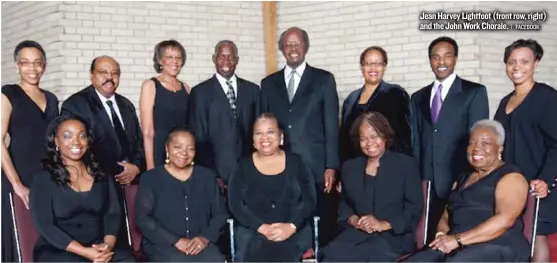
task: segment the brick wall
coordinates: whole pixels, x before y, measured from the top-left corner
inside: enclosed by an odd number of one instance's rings
[[[258,83],[265,75],[263,34],[261,2],[107,2],[65,1],[61,2],[19,3],[2,3],[2,31],[3,57],[2,84],[14,82],[17,78],[13,69],[13,59],[9,59],[16,44],[24,38],[36,39],[42,44],[47,43],[48,38],[42,38],[41,28],[31,29],[29,23],[16,27],[12,27],[31,16],[42,17],[26,8],[33,6],[32,10],[41,10],[42,14],[46,11],[44,6],[52,7],[56,15],[57,50],[47,44],[45,48],[49,59],[49,64],[42,84],[43,88],[54,89],[61,100],[90,84],[88,71],[93,58],[102,55],[111,55],[120,63],[122,73],[119,92],[135,103],[137,108],[141,84],[143,80],[156,75],[152,65],[152,58],[155,45],[160,41],[172,38],[178,40],[186,48],[187,60],[179,78],[193,87],[213,74],[214,68],[211,58],[215,45],[219,40],[228,39],[233,40],[239,48],[240,61],[237,70],[239,76]],[[60,53],[59,74],[52,76],[52,52]],[[55,77],[59,81],[54,85],[45,85],[46,79]],[[21,35],[22,29],[29,34]]]
[[[492,116],[500,99],[512,89],[511,83],[506,76],[502,60],[504,48],[518,38],[536,38],[546,51],[535,79],[557,87],[557,29],[557,20],[551,19],[553,14],[557,15],[557,3],[515,2],[507,3],[471,2],[288,2],[280,2],[278,9],[278,34],[291,26],[298,26],[309,32],[311,46],[307,58],[308,63],[328,70],[335,74],[340,98],[344,99],[353,90],[362,86],[363,80],[359,67],[359,55],[367,46],[380,45],[388,52],[389,62],[384,79],[389,82],[396,83],[402,86],[412,93],[433,81],[434,76],[429,65],[427,50],[429,43],[438,36],[446,35],[455,39],[459,45],[459,56],[455,72],[464,78],[487,85]],[[542,5],[550,17],[540,32],[496,32],[478,31],[458,32],[422,31],[418,29],[420,11],[434,12],[439,11],[453,12],[479,10],[483,11],[505,7],[507,11],[519,10],[522,12],[542,10]],[[285,63],[282,54],[278,53],[280,68]]]
[[[386,49],[390,58],[384,80],[402,85],[411,93],[431,82],[434,77],[427,58],[427,47],[433,39],[444,34],[457,39],[460,49],[456,72],[463,77],[488,86],[492,114],[502,96],[510,91],[512,87],[504,72],[502,58],[504,47],[518,38],[536,38],[547,50],[535,79],[557,87],[557,22],[551,15],[557,15],[557,4],[552,2],[496,2],[304,2],[298,1],[277,3],[277,35],[290,26],[299,26],[309,31],[311,46],[307,58],[309,64],[331,71],[335,74],[341,101],[352,90],[360,87],[363,82],[358,63],[360,52],[370,45],[379,45]],[[88,71],[92,58],[101,55],[113,55],[121,64],[122,74],[119,92],[129,98],[137,105],[141,83],[145,79],[156,75],[152,67],[153,47],[160,41],[171,38],[178,39],[185,47],[189,56],[179,78],[192,86],[211,76],[214,71],[211,56],[216,41],[229,38],[237,43],[241,59],[237,71],[240,76],[258,84],[265,75],[265,66],[261,2],[102,2],[65,1],[61,2],[2,2],[2,85],[17,81],[12,56],[14,46],[23,39],[35,39],[44,45],[50,62],[41,85],[55,92],[61,100],[90,84]],[[488,10],[505,7],[505,11],[535,11],[543,9],[550,14],[541,32],[492,32],[482,31],[456,32],[418,31],[419,12]],[[282,68],[285,60],[278,51],[278,67]]]

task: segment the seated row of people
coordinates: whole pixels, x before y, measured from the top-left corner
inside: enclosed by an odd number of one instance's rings
[[[231,216],[237,222],[238,260],[249,262],[276,261],[280,262],[299,261],[304,250],[311,246],[310,219],[314,212],[316,196],[308,167],[299,156],[281,149],[282,132],[273,114],[265,113],[255,123],[253,137],[255,152],[241,161],[228,186],[228,208],[215,174],[211,170],[193,163],[196,149],[194,135],[185,129],[176,129],[169,134],[166,143],[166,164],[142,174],[136,200],[136,222],[143,236],[142,250],[150,261],[224,262],[225,258],[215,244],[227,219]],[[37,261],[133,261],[131,254],[115,240],[123,224],[119,189],[110,176],[101,171],[89,148],[95,142],[86,124],[80,118],[63,116],[55,119],[47,130],[47,158],[44,162],[45,170],[33,183],[30,196],[30,210],[40,238],[35,247],[33,259]],[[393,261],[403,254],[415,250],[416,227],[424,206],[418,169],[414,160],[406,155],[386,150],[392,141],[393,132],[386,118],[378,112],[363,113],[353,124],[351,135],[366,157],[358,157],[345,162],[342,168],[342,196],[339,219],[343,231],[317,255],[322,261]],[[453,187],[451,198],[439,225],[437,237],[424,250],[410,257],[409,261],[526,261],[530,258],[528,242],[522,233],[521,215],[525,207],[528,191],[528,183],[517,167],[503,162],[500,157],[505,136],[503,127],[496,121],[482,120],[472,127],[467,153],[472,170],[464,171]]]

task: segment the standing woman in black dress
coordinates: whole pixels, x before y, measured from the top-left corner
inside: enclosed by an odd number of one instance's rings
[[[114,180],[101,171],[98,164],[90,150],[90,146],[95,142],[92,133],[82,119],[76,117],[66,116],[60,116],[52,121],[47,129],[46,138],[46,149],[47,157],[43,162],[45,170],[37,175],[32,185],[30,193],[30,209],[34,225],[40,236],[35,245],[33,255],[33,262],[117,262],[121,261],[134,262],[133,258],[128,250],[115,248],[116,236],[119,231],[122,217]]]
[[[13,192],[15,198],[20,198],[28,208],[29,189],[34,175],[42,170],[41,161],[44,157],[44,133],[49,122],[59,114],[58,107],[58,100],[54,94],[39,88],[40,80],[46,68],[46,55],[41,45],[34,41],[25,40],[17,45],[14,52],[14,58],[20,78],[19,83],[2,86],[2,115],[2,156],[1,160],[2,168],[2,262],[11,262],[16,261],[13,227],[9,199],[9,193]],[[6,137],[9,133],[10,143],[6,146]]]
[[[504,56],[507,75],[514,85],[514,91],[509,94],[502,99],[494,118],[503,124],[507,135],[504,146],[503,161],[515,164],[523,171],[524,175],[529,181],[534,194],[541,198],[536,241],[533,262],[549,262],[550,254],[547,236],[557,232],[557,213],[555,209],[557,205],[557,195],[554,191],[557,179],[557,123],[554,118],[557,114],[557,91],[548,85],[534,81],[534,73],[543,55],[543,48],[534,40],[527,40],[519,39],[505,49]]]
[[[349,95],[344,101],[342,111],[341,138],[341,157],[343,161],[364,155],[359,147],[353,145],[350,140],[350,129],[353,123],[362,113],[374,111],[380,113],[386,117],[395,133],[394,141],[390,148],[390,150],[408,155],[412,155],[411,143],[410,112],[409,95],[401,86],[385,82],[383,78],[388,62],[387,52],[383,48],[376,46],[372,46],[365,49],[360,56],[360,68],[365,81],[363,87],[353,91]]]
[[[183,46],[177,40],[165,40],[156,45],[153,58],[154,66],[155,71],[161,75],[144,81],[142,85],[140,99],[140,115],[147,170],[163,164],[165,159],[165,139],[170,131],[174,128],[179,127],[185,128],[187,123],[187,114],[190,87],[176,78],[180,72],[186,61],[186,52]]]

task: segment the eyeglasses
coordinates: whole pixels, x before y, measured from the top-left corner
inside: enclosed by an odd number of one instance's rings
[[[302,43],[286,43],[285,42],[284,47],[295,48],[299,48],[304,47],[304,44]]]
[[[101,71],[95,70],[95,72],[96,72],[101,76],[105,78],[112,76],[117,77],[119,77],[121,73],[118,71],[108,72],[110,71],[103,71],[105,70]]]
[[[36,61],[32,62],[28,61],[20,61],[19,60],[18,65],[25,68],[36,67],[42,67],[46,64],[42,61]]]
[[[375,62],[367,61],[369,62],[365,62],[361,65],[368,67],[371,67],[382,68],[386,65],[385,64],[384,62]]]

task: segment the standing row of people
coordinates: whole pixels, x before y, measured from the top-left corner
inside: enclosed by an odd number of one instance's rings
[[[262,174],[280,174],[280,169],[256,169],[241,160],[248,156],[256,168],[263,167],[261,160],[272,160],[253,155],[253,148],[269,149],[269,137],[279,134],[282,147],[302,160],[311,178],[307,179],[313,187],[317,212],[323,219],[320,237],[325,241],[332,239],[335,209],[332,200],[337,178],[349,178],[351,167],[341,174],[341,163],[363,155],[368,156],[377,149],[361,147],[363,135],[358,135],[359,145],[349,141],[351,128],[362,113],[373,111],[384,115],[393,132],[390,151],[413,156],[422,177],[433,182],[432,225],[429,229],[435,229],[443,214],[455,181],[460,173],[469,167],[466,156],[467,138],[474,122],[489,117],[486,87],[460,78],[454,72],[459,48],[454,40],[444,37],[434,40],[428,48],[430,63],[437,80],[410,96],[400,86],[384,82],[383,77],[388,61],[386,52],[381,47],[370,47],[361,54],[360,63],[365,85],[348,96],[343,105],[339,124],[339,103],[334,76],[330,72],[309,66],[304,58],[310,48],[308,33],[295,27],[282,32],[278,45],[286,60],[285,68],[263,79],[260,87],[237,76],[234,71],[239,61],[237,46],[231,41],[221,41],[216,45],[213,59],[217,74],[192,89],[176,79],[186,60],[186,50],[176,41],[163,41],[155,47],[154,68],[161,75],[143,82],[140,100],[140,124],[133,105],[128,99],[116,93],[121,72],[119,65],[113,58],[104,56],[93,60],[90,71],[92,85],[68,98],[62,105],[61,114],[80,118],[91,131],[96,142],[85,147],[97,157],[99,168],[122,186],[138,180],[137,176],[147,169],[152,171],[166,163],[183,168],[192,164],[190,158],[220,179],[222,188],[227,188],[238,170],[249,170]],[[533,40],[518,40],[506,49],[504,55],[508,76],[515,85],[515,91],[503,99],[495,118],[504,124],[507,134],[502,159],[519,166],[538,196],[545,197],[555,184],[557,125],[544,117],[555,113],[556,92],[551,87],[534,81],[533,74],[543,54],[541,47]],[[30,132],[44,129],[58,114],[58,101],[53,94],[39,88],[39,81],[46,67],[46,54],[39,44],[25,40],[15,49],[14,56],[21,78],[19,84],[2,87],[2,136],[10,135],[10,148],[2,144],[3,185],[12,189],[3,190],[3,219],[10,220],[6,195],[12,191],[27,204],[32,177],[42,171],[40,161],[44,156],[43,150],[44,139]],[[557,221],[549,207],[557,204],[555,195],[550,195],[542,201],[540,228],[536,252],[538,259],[548,259],[547,234],[556,232]],[[260,219],[270,224],[259,233],[269,238],[279,240],[288,226],[274,226],[268,219]],[[257,130],[257,118],[263,112],[271,112],[277,127]],[[3,255],[11,255],[12,231],[11,224],[3,224]],[[69,185],[77,184],[83,173],[93,174],[88,168],[69,173]],[[181,251],[195,252],[195,244],[202,247],[207,242],[187,240]],[[168,144],[177,138],[171,130],[182,127],[192,131],[179,133],[186,142]],[[189,177],[169,167],[168,172],[175,177],[187,181]],[[266,246],[265,242],[249,243],[248,247],[255,251]],[[298,160],[280,152],[274,152],[279,160]],[[117,242],[124,243],[123,228],[119,228]],[[194,156],[185,154],[192,146],[197,150]],[[122,187],[115,187],[116,194],[122,198]],[[81,154],[80,149],[70,147],[70,153]],[[369,134],[370,141],[382,136]],[[525,116],[536,111],[535,118]],[[277,192],[274,197],[276,202],[281,194]],[[241,209],[231,207],[233,214]],[[125,206],[120,200],[119,210]],[[256,135],[265,138],[256,141]],[[274,183],[260,181],[262,185]],[[30,124],[34,129],[25,129]],[[255,206],[266,206],[264,202]]]

